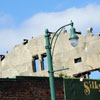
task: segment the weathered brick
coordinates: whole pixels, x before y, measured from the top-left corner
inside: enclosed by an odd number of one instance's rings
[[[14,80],[8,79],[0,79],[0,100],[51,100],[50,89],[49,82],[49,78],[45,77],[47,78],[43,77],[17,77],[16,81],[14,78]],[[64,100],[63,82],[63,80],[61,79],[56,78],[55,80],[56,92],[57,100]]]

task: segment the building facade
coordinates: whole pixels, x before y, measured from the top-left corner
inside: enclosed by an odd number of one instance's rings
[[[87,75],[88,76],[91,71],[98,70],[100,69],[100,34],[95,35],[93,34],[91,29],[88,29],[88,31],[86,35],[78,34],[79,38],[79,42],[77,47],[73,47],[71,46],[68,38],[69,38],[69,33],[65,33],[67,32],[64,30],[63,30],[58,38],[52,54],[53,60],[53,68],[54,70],[64,68],[70,68],[67,70],[56,72],[55,71],[55,76],[60,76],[58,75],[62,74],[73,77],[79,77],[83,75]],[[11,78],[17,76],[48,76],[48,70],[46,66],[45,68],[45,64],[48,63],[45,61],[46,57],[45,40],[44,36],[38,36],[40,37],[33,38],[30,40],[28,40],[24,39],[23,43],[19,45],[17,45],[9,52],[5,55],[0,55],[1,59],[0,64],[0,77],[3,78],[7,78],[7,77]],[[52,36],[51,37],[52,39]]]

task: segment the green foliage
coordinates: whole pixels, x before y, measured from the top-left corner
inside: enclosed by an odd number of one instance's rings
[[[66,75],[62,73],[60,73],[59,76],[61,78],[71,78],[71,77]]]

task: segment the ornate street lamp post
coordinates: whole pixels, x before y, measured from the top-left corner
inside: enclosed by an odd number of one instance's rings
[[[59,33],[59,31],[67,26],[71,26],[70,33],[70,39],[69,37],[70,42],[73,47],[77,46],[78,42],[78,38],[79,39],[75,32],[75,28],[73,26],[73,22],[71,21],[72,22],[59,28],[53,35],[52,39],[50,41],[50,36],[51,32],[49,32],[47,28],[45,31],[45,38],[46,44],[47,58],[48,65],[49,79],[50,86],[51,96],[51,100],[56,100],[56,93],[55,89],[54,76],[54,72],[64,70],[68,69],[67,68],[54,71],[53,69],[52,58],[51,50],[52,44],[53,41],[55,36]]]

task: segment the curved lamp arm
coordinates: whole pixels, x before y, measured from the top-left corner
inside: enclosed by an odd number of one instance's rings
[[[56,35],[58,36],[56,38],[54,43],[54,45],[52,50],[52,54],[51,54],[53,56],[54,48],[55,48],[55,45],[58,38],[61,32],[61,29],[65,28],[66,26],[71,26],[71,29],[70,29],[70,37],[69,40],[70,40],[72,46],[75,47],[78,44],[78,36],[75,34],[75,28],[73,27],[73,23],[71,19],[71,23],[67,24],[59,28],[56,32],[54,32],[53,36],[50,43],[50,49],[52,47],[53,41]],[[49,33],[48,35],[50,36],[51,32],[49,32],[49,30],[47,29],[45,31],[46,34]],[[60,31],[60,32],[59,31]],[[59,33],[58,33],[59,32]],[[58,34],[58,35],[57,34]]]
[[[50,46],[52,47],[52,43],[53,43],[54,38],[61,29],[65,28],[66,26],[71,26],[71,29],[70,29],[70,37],[69,40],[74,40],[74,39],[77,39],[78,40],[78,36],[76,35],[76,33],[75,33],[75,28],[73,27],[73,23],[71,19],[71,23],[67,24],[61,27],[56,32],[55,31],[52,38],[50,43]],[[45,37],[47,35],[50,36],[51,32],[50,33],[48,29],[45,30]],[[74,47],[76,46],[75,43],[74,43],[74,45],[73,45],[73,41],[71,42],[72,46],[74,46]],[[75,42],[75,41],[74,42]]]
[[[73,23],[71,19],[71,23],[63,26],[58,29],[54,34],[51,40],[51,47],[54,39],[54,38],[59,31],[67,26],[71,25],[73,28]]]

